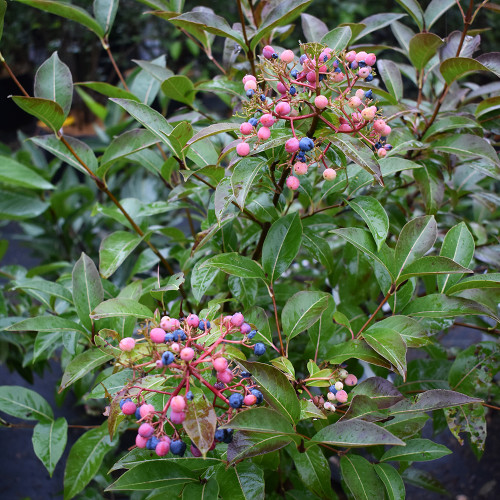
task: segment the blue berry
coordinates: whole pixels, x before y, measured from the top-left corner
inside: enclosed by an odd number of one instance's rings
[[[365,92],[365,98],[370,99],[374,98],[373,97],[373,93],[372,90],[369,90]]]
[[[329,387],[329,392],[330,392],[334,394],[338,393],[337,392],[337,390],[334,385],[333,385]]]
[[[254,127],[257,126],[258,122],[259,121],[255,118],[251,118],[247,121]]]
[[[233,435],[234,431],[232,429],[228,428],[229,429],[225,429],[225,438],[224,436],[223,442],[227,444],[231,443],[233,439]]]
[[[277,53],[273,53],[272,56],[273,59],[277,59],[278,58],[278,54]]]
[[[188,401],[190,401],[194,399],[194,395],[193,395],[192,391],[188,391],[185,396]]]
[[[136,411],[135,412],[135,416],[136,420],[140,420],[142,418],[140,414],[140,407],[137,407]]]
[[[242,371],[240,374],[241,378],[249,378],[251,377],[251,373],[247,371]]]
[[[371,82],[373,79],[374,78],[373,75],[370,74],[370,76],[369,74],[366,78],[365,76],[365,82]]]
[[[263,395],[260,390],[255,389],[251,389],[251,394],[253,394],[257,399],[256,404],[259,404],[263,402]]]
[[[162,354],[162,361],[163,365],[167,366],[174,362],[174,358],[175,360],[173,353],[172,353],[168,351]]]
[[[247,335],[248,338],[250,339],[254,338],[257,333],[258,333],[257,330],[251,330]]]
[[[360,61],[359,60],[358,65],[360,68],[367,66],[366,65],[365,61]]]
[[[326,77],[326,75],[324,74],[320,74],[319,77],[319,81],[323,81]]]
[[[336,68],[335,68],[334,72],[336,73],[340,73],[343,71],[338,67]]]
[[[225,384],[221,382],[218,382],[214,384],[214,387],[219,390],[220,390],[224,389],[225,385]]]
[[[223,442],[225,438],[226,434],[226,430],[224,429],[218,428],[215,432],[214,436],[215,440],[220,441],[218,442]]]
[[[156,436],[152,436],[147,442],[146,444],[146,448],[150,450],[155,450],[155,449],[157,445],[160,441],[159,440]]]
[[[290,95],[292,95],[292,96],[296,94],[296,91],[295,87],[291,86],[289,90]]]
[[[121,409],[122,409],[124,404],[127,402],[131,402],[133,401],[129,398],[125,398],[127,399],[122,399],[119,404],[120,408]]]
[[[300,58],[299,60],[300,64],[304,64],[304,63],[308,58],[309,57],[305,54],[303,54]]]
[[[328,61],[328,55],[326,55],[323,57],[323,61],[326,62]]]
[[[174,339],[173,335],[171,334],[173,333],[166,333],[165,338],[165,343],[172,342]]]
[[[388,144],[385,144],[384,147],[385,150],[390,151],[392,149],[392,145]]]
[[[242,406],[244,397],[241,394],[237,393],[233,393],[229,398],[229,405],[233,408],[239,408]]]
[[[265,344],[261,343],[256,343],[254,347],[254,353],[256,356],[260,356],[266,353],[266,348]]]
[[[357,69],[358,67],[358,63],[355,61],[354,61],[350,63],[350,68],[353,69]]]
[[[299,142],[299,146],[300,150],[305,152],[309,151],[314,148],[314,141],[311,139],[307,137],[303,137]]]
[[[176,342],[179,340],[179,337],[177,333],[175,332],[173,332],[172,335],[173,340]]]
[[[377,149],[377,150],[381,148],[382,146],[382,144],[380,142],[376,142],[374,145],[375,149]]]
[[[382,142],[385,142],[387,138],[386,136],[381,136],[380,139]]]
[[[209,321],[205,319],[201,320],[198,327],[199,329],[204,331],[206,327],[207,330],[210,329],[211,326]]]
[[[334,68],[338,68],[339,63],[338,59],[335,59],[333,62],[333,66]]]
[[[170,446],[170,450],[174,455],[183,456],[186,450],[187,445],[181,440],[175,440],[171,442]]]
[[[293,69],[290,73],[290,74],[292,77],[292,78],[296,79],[298,75],[298,71],[295,69]]]
[[[252,89],[250,89],[246,91],[246,95],[248,98],[252,98],[254,94],[254,90]]]

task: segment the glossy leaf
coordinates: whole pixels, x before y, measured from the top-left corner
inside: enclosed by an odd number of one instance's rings
[[[238,431],[233,437],[233,441],[228,445],[227,458],[230,464],[232,464],[241,460],[269,453],[282,448],[288,445],[292,441],[292,437],[287,435],[271,433],[259,433],[247,431]]]
[[[0,386],[0,410],[5,413],[14,417],[27,420],[37,420],[42,423],[52,423],[54,418],[52,409],[45,399],[36,392],[32,390],[19,386],[6,386]]]
[[[384,484],[386,491],[389,500],[404,500],[406,497],[406,493],[404,483],[398,471],[393,467],[388,464],[375,464],[374,467],[376,473]]]
[[[50,332],[57,331],[77,331],[85,333],[85,331],[82,326],[68,319],[57,316],[40,316],[23,320],[15,323],[6,328],[7,331],[46,331]]]
[[[440,37],[432,33],[418,33],[410,40],[409,47],[409,56],[412,63],[417,70],[422,70],[430,60],[436,54],[437,50],[444,42]]]
[[[425,142],[429,139],[434,135],[439,134],[448,130],[456,131],[458,129],[478,129],[478,124],[476,121],[466,117],[460,116],[449,116],[441,118],[433,123],[429,128],[422,138]]]
[[[333,270],[333,255],[329,245],[325,239],[314,232],[305,228],[303,235],[303,245],[308,251],[312,259],[319,262],[324,266],[328,273]]]
[[[54,185],[49,182],[33,170],[15,160],[16,159],[6,156],[0,156],[0,183],[18,187],[21,187],[36,190],[50,190],[54,189]]]
[[[235,252],[221,254],[204,261],[201,267],[214,267],[221,270],[226,273],[244,278],[256,278],[265,279],[264,272],[258,263],[247,257],[242,256]]]
[[[383,319],[383,320],[377,322],[368,328],[367,332],[371,331],[372,329],[383,328],[394,330],[399,333],[409,348],[410,347],[419,347],[428,343],[426,329],[417,321],[406,316],[394,315]]]
[[[325,34],[321,40],[321,43],[325,44],[334,51],[338,53],[346,48],[350,41],[352,36],[352,32],[350,26],[343,26],[334,29]]]
[[[448,84],[450,84],[457,79],[459,79],[468,74],[477,72],[478,71],[490,71],[500,78],[500,55],[497,53],[492,53],[488,54],[483,54],[475,59],[464,57],[455,57],[447,59],[440,64],[440,71]]]
[[[398,437],[404,440],[419,433],[429,419],[429,416],[425,413],[413,413],[409,414],[397,414],[390,420],[382,424],[384,428],[385,428]]]
[[[51,57],[44,62],[39,68],[35,75],[34,92],[34,97],[50,100],[56,102],[62,108],[65,118],[70,111],[73,95],[73,85],[71,72],[67,65],[62,62],[59,58],[57,52],[54,52]]]
[[[209,500],[218,498],[219,490],[219,485],[216,480],[212,478],[205,482],[201,483],[188,483],[184,488],[182,494],[182,500]]]
[[[325,309],[327,308],[330,295],[324,292],[308,291],[301,291],[291,297],[284,306],[281,317],[284,335],[290,340],[316,323]]]
[[[164,94],[169,98],[182,103],[189,105],[193,103],[195,96],[195,89],[193,84],[190,79],[183,75],[174,75],[167,79],[161,84],[161,88]]]
[[[393,97],[399,101],[403,95],[403,85],[401,73],[399,68],[397,64],[389,60],[381,59],[377,61],[377,67],[381,77],[388,91]]]
[[[51,100],[41,98],[18,96],[12,96],[13,101],[22,109],[26,112],[36,117],[48,126],[56,134],[60,131],[65,119],[65,115],[61,106],[55,102]]]
[[[49,423],[38,423],[33,430],[32,442],[35,453],[45,466],[51,477],[58,462],[62,455],[66,445],[68,424],[65,418],[61,417],[56,420]]]
[[[252,375],[252,379],[259,385],[265,400],[269,404],[293,423],[298,420],[300,413],[300,405],[295,391],[285,375],[275,368],[266,364],[255,362],[239,361]]]
[[[272,432],[276,434],[291,435],[295,435],[295,432],[287,418],[280,413],[271,408],[251,408],[239,413],[232,418],[229,423],[220,427],[225,428],[230,428],[236,430],[249,431],[259,433],[268,433]]]
[[[211,136],[226,132],[235,132],[239,130],[240,124],[232,123],[216,123],[202,129],[189,139],[184,147],[185,150],[194,143],[207,138]]]
[[[105,35],[109,34],[115,19],[118,8],[119,0],[94,0],[93,9],[95,18],[101,27],[104,34]]]
[[[305,13],[301,13],[301,23],[303,32],[307,42],[320,42],[323,37],[328,33],[328,27],[323,21],[316,17]]]
[[[186,432],[194,444],[200,451],[205,456],[213,444],[217,418],[213,406],[202,393],[196,393],[194,400],[187,402],[186,417],[183,423],[183,427]]]
[[[311,401],[300,399],[301,412],[299,420],[306,420],[311,418],[316,419],[327,419],[326,415]]]
[[[426,213],[429,214],[435,215],[443,202],[444,194],[444,183],[442,174],[439,168],[435,165],[422,165],[422,168],[415,170],[414,175],[415,180],[423,197],[426,208]]]
[[[191,274],[191,287],[193,295],[196,301],[199,302],[203,296],[210,287],[212,283],[217,275],[219,271],[216,267],[212,267],[208,266],[202,267],[204,262],[200,260],[195,266]]]
[[[417,0],[397,0],[398,3],[408,12],[415,22],[420,30],[422,30],[424,22],[424,14],[422,8]]]
[[[334,346],[328,351],[327,358],[331,364],[340,364],[349,359],[359,359],[367,362],[373,364],[387,368],[390,368],[390,363],[383,358],[364,341],[359,339],[354,339]]]
[[[85,398],[91,399],[93,398],[98,399],[105,398],[107,393],[113,396],[118,392],[121,391],[128,382],[133,379],[133,371],[128,368],[103,378],[102,376],[104,372],[101,373],[96,380],[97,383],[90,393]]]
[[[1,39],[3,34],[4,22],[4,18],[7,6],[7,4],[6,0],[1,0],[0,3],[0,41]]]
[[[231,185],[231,181],[229,177],[223,177],[217,185],[214,196],[214,204],[215,214],[218,221],[220,221],[228,208],[234,200],[233,190]]]
[[[375,471],[374,466],[364,458],[357,455],[348,454],[343,456],[340,461],[340,466],[342,477],[349,491],[355,500],[371,500],[374,498],[384,498],[384,486]]]
[[[406,14],[394,13],[385,13],[381,14],[375,14],[367,17],[360,22],[366,26],[356,38],[357,41],[361,38],[374,31],[376,31],[390,25],[393,22],[406,16]]]
[[[481,157],[495,164],[499,164],[498,156],[493,147],[484,139],[475,135],[467,134],[455,134],[447,137],[447,138],[438,140],[433,143],[433,149],[443,152],[454,154],[460,157]]]
[[[403,282],[412,277],[429,275],[456,274],[463,275],[463,273],[472,273],[472,271],[464,267],[447,257],[437,256],[426,256],[418,259],[405,267],[402,273],[396,283],[398,284]]]
[[[489,273],[487,274],[481,274],[468,277],[457,283],[453,285],[447,290],[447,294],[454,294],[464,290],[474,289],[489,288],[500,288],[500,273]]]
[[[60,391],[68,387],[95,368],[105,363],[113,358],[113,356],[105,353],[97,349],[90,349],[78,355],[72,360],[70,362],[66,368],[61,381]]]
[[[141,101],[134,94],[114,85],[104,82],[86,81],[88,82],[79,82],[74,85],[83,87],[88,88],[105,96],[113,98],[122,98],[136,101],[139,102]]]
[[[379,327],[379,328],[374,327],[369,330],[364,332],[363,336],[365,340],[372,348],[393,365],[405,380],[406,378],[406,353],[407,347],[405,342],[399,333],[394,330]]]
[[[433,442],[427,439],[416,438],[406,441],[406,447],[392,448],[385,452],[383,456],[380,459],[381,462],[390,461],[400,461],[404,462],[419,461],[428,461],[437,459],[452,453],[447,447]]]
[[[27,196],[7,191],[0,190],[0,219],[22,220],[36,217],[46,211],[49,206],[49,203],[41,201],[37,196]]]
[[[368,226],[377,246],[377,250],[380,251],[382,245],[386,240],[389,228],[389,219],[384,209],[378,200],[372,197],[366,196],[359,196],[348,202],[349,206],[365,221]]]
[[[123,298],[116,298],[107,300],[99,304],[91,313],[91,318],[95,319],[99,319],[113,317],[130,317],[151,319],[153,318],[153,314],[149,308],[134,300]]]
[[[105,238],[101,243],[99,250],[99,264],[100,274],[105,278],[109,278],[121,265],[125,260],[134,250],[142,240],[142,237],[125,231],[116,231]]]
[[[244,461],[235,466],[223,467],[218,468],[216,476],[220,489],[220,496],[223,498],[229,498],[232,500],[264,500],[264,493],[265,489],[264,474],[262,470],[255,464],[251,461]]]
[[[433,491],[444,496],[450,495],[448,489],[444,486],[428,472],[421,469],[413,468],[409,468],[404,471],[402,475],[403,478],[406,483],[422,488],[426,490]]]
[[[282,275],[294,260],[300,248],[302,237],[302,225],[299,213],[292,213],[281,218],[272,225],[267,235],[263,245],[262,256],[262,262],[263,268],[267,275],[268,282],[272,283]]]
[[[258,175],[261,172],[262,168],[266,166],[266,161],[261,159],[260,157],[246,157],[239,161],[234,168],[231,178],[232,189],[237,203],[242,210],[245,205],[246,199],[252,188],[252,186]]]
[[[431,0],[425,11],[424,18],[427,30],[429,30],[436,21],[448,10],[453,6],[457,4],[455,0]]]

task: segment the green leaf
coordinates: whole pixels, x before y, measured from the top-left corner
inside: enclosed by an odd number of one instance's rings
[[[58,461],[62,455],[66,445],[67,439],[67,431],[68,425],[66,419],[61,417],[56,420],[49,423],[38,423],[33,430],[32,442],[35,453],[45,466],[51,478]]]
[[[94,263],[83,251],[80,259],[76,262],[72,272],[72,282],[73,298],[78,316],[81,322],[88,330],[92,330],[92,322],[90,318],[90,314],[94,308],[102,302],[104,298],[104,292],[100,276]]]
[[[116,231],[105,238],[101,243],[99,250],[99,268],[102,276],[107,279],[118,269],[125,260],[134,250],[142,240],[142,237],[125,231]]]
[[[204,394],[200,392],[196,392],[194,399],[187,402],[186,417],[183,423],[183,427],[186,432],[194,444],[200,451],[205,456],[210,449],[214,441],[214,437],[217,421],[217,417],[214,408],[208,401]]]
[[[328,28],[324,22],[316,17],[302,12],[301,17],[301,23],[303,32],[307,42],[320,42],[323,36],[328,33]]]
[[[437,49],[444,43],[440,37],[432,33],[418,33],[409,41],[409,58],[417,70],[422,70],[430,60],[437,53]]]
[[[231,293],[233,297],[239,300],[245,309],[250,307],[255,304],[255,300],[257,296],[259,286],[259,282],[254,279],[240,278],[236,276],[229,276],[228,282],[228,286]]]
[[[214,196],[214,208],[216,217],[218,222],[220,222],[229,206],[234,200],[233,189],[232,191],[231,181],[229,177],[223,177],[217,185]]]
[[[0,386],[0,410],[5,413],[14,417],[27,420],[37,420],[42,423],[50,423],[54,420],[52,409],[45,399],[36,392],[32,390],[19,386]]]
[[[393,467],[388,464],[375,464],[374,467],[376,473],[384,484],[386,491],[389,500],[405,500],[406,494],[404,483],[398,471]]]
[[[221,133],[230,132],[234,132],[239,131],[240,124],[234,123],[217,123],[209,126],[201,130],[188,140],[183,149],[186,149],[196,142],[207,138],[214,135]]]
[[[468,74],[480,71],[492,71],[496,76],[500,77],[500,55],[497,53],[490,53],[488,54],[483,54],[475,59],[464,57],[455,57],[447,59],[440,64],[440,71],[447,83],[450,84],[457,79],[459,79]]]
[[[89,175],[86,169],[82,167],[82,166],[65,145],[57,137],[50,135],[34,137],[30,139],[30,140],[40,147],[46,150],[86,175]],[[96,156],[90,147],[83,142],[75,138],[68,136],[64,136],[66,140],[77,154],[89,168],[93,172],[97,171],[98,164]]]
[[[57,316],[40,316],[23,320],[12,325],[5,329],[8,331],[46,331],[50,332],[59,331],[78,331],[84,333],[86,333],[84,328],[80,325],[70,320]]]
[[[424,18],[425,24],[428,31],[436,21],[449,9],[456,4],[456,0],[431,0],[425,11]]]
[[[316,419],[327,419],[326,415],[311,401],[300,399],[301,411],[299,420],[306,420],[311,418]]]
[[[447,117],[443,117],[436,121],[432,124],[424,135],[423,134],[422,140],[426,141],[433,136],[449,130],[457,131],[457,129],[478,129],[479,125],[476,121],[466,117],[460,116],[449,116]]]
[[[212,478],[207,481],[200,484],[193,483],[189,483],[184,487],[182,495],[182,500],[208,500],[215,499],[219,498],[219,485],[216,480]]]
[[[285,375],[275,368],[265,364],[256,362],[238,361],[252,374],[252,378],[259,385],[266,401],[280,413],[286,417],[293,423],[297,421],[300,415],[300,405],[295,391]]]
[[[134,300],[123,298],[113,298],[105,301],[99,304],[91,313],[91,319],[99,319],[113,317],[129,317],[153,319],[153,314],[149,308]]]
[[[60,391],[68,387],[95,368],[105,363],[113,358],[113,356],[102,352],[98,349],[92,348],[78,355],[72,360],[70,362],[66,368],[61,381]]]
[[[479,118],[491,112],[496,111],[500,108],[500,97],[496,96],[488,99],[483,100],[477,107],[475,113],[474,113],[476,118]]]
[[[380,14],[377,14],[367,17],[360,22],[366,26],[356,38],[358,40],[363,37],[372,32],[378,30],[382,28],[391,25],[395,21],[402,18],[402,17],[406,17],[406,14],[394,13],[384,13]]]
[[[108,109],[97,101],[88,93],[78,86],[74,88],[78,94],[87,107],[91,112],[91,113],[95,114],[97,118],[104,122],[108,114]]]
[[[36,72],[34,86],[34,97],[50,100],[56,102],[62,109],[66,118],[71,108],[73,93],[73,83],[70,69],[59,58],[57,52],[54,52],[51,57],[44,62]]]
[[[7,3],[6,0],[0,0],[0,41],[1,39],[3,34],[4,22],[4,18],[7,7]]]
[[[437,165],[423,164],[421,169],[416,169],[414,173],[414,178],[421,193],[426,207],[426,213],[435,215],[443,202],[444,194],[444,184],[442,172]]]
[[[390,368],[390,363],[388,362],[375,351],[363,340],[359,339],[351,340],[334,346],[329,350],[326,357],[331,364],[340,364],[349,359],[359,359],[367,362],[373,364],[387,368]]]
[[[393,445],[404,446],[404,442],[383,428],[373,423],[355,419],[338,422],[323,428],[317,433],[306,443],[306,447],[319,443],[324,443],[336,446],[349,447],[361,447],[379,445]]]
[[[118,392],[121,391],[126,384],[133,379],[133,371],[130,369],[125,369],[104,378],[100,375],[97,379],[98,382],[92,390],[86,397],[86,399],[101,399],[106,397],[106,392],[113,396]]]
[[[276,5],[262,21],[258,29],[253,36],[250,42],[250,49],[254,50],[255,48],[262,39],[272,32],[273,29],[279,26],[284,26],[290,23],[304,11],[311,2],[311,0],[287,0],[272,5]],[[245,45],[244,43],[240,43],[241,47]]]
[[[262,256],[262,264],[267,276],[267,280],[271,284],[285,272],[293,261],[299,251],[302,239],[302,225],[299,212],[296,212],[285,216],[273,223],[267,235],[263,245]]]
[[[0,156],[0,182],[9,185],[22,187],[37,190],[49,190],[54,189],[54,185],[46,180],[33,170],[18,162],[14,159],[6,156]]]
[[[227,452],[227,458],[230,464],[249,458],[269,453],[284,447],[288,445],[292,441],[292,437],[287,435],[271,433],[258,433],[247,431],[240,431],[235,434],[231,443],[229,444]]]
[[[398,4],[399,4],[408,12],[415,22],[420,30],[422,30],[424,23],[424,14],[422,8],[417,0],[397,0]]]
[[[392,329],[374,327],[369,330],[364,332],[363,336],[366,342],[377,352],[386,359],[391,362],[403,378],[404,381],[406,378],[406,353],[407,347],[405,342],[399,333]]]
[[[461,265],[467,267],[471,264],[475,249],[474,240],[472,235],[463,221],[450,229],[447,233],[445,237],[441,248],[440,255],[451,259]],[[438,288],[441,293],[449,292],[449,289],[458,283],[463,275],[453,275],[449,274],[444,276],[438,276],[437,280]],[[474,276],[466,279],[474,279]]]
[[[136,101],[140,102],[139,98],[134,95],[134,94],[114,85],[104,82],[99,82],[90,81],[86,82],[81,82],[75,83],[75,86],[80,86],[88,88],[97,92],[105,96],[112,98],[122,98]]]
[[[403,95],[403,85],[401,73],[399,68],[397,64],[389,60],[382,59],[377,61],[377,68],[388,91],[395,99],[399,101]]]
[[[64,499],[69,500],[81,492],[94,477],[98,471],[105,456],[113,447],[107,431],[106,422],[99,427],[88,431],[83,434],[72,447],[67,460],[64,477]]]
[[[451,297],[441,294],[432,294],[422,297],[418,297],[408,304],[403,311],[405,315],[418,317],[441,318],[453,317],[471,315],[485,315],[491,317],[497,321],[500,321],[494,313],[484,306],[474,301],[459,297]]]
[[[214,267],[221,270],[226,273],[244,278],[259,278],[265,280],[264,272],[258,263],[247,257],[240,255],[234,251],[230,253],[225,253],[217,255],[203,262],[200,267]]]
[[[472,450],[478,459],[480,459],[484,451],[487,432],[487,427],[485,415],[486,408],[481,405],[467,405],[459,407],[445,410],[444,411],[448,427],[459,443],[463,446],[464,440],[459,434],[467,433],[469,442]]]
[[[397,414],[390,420],[382,424],[384,428],[385,428],[398,437],[404,440],[419,433],[429,419],[428,415],[424,413],[413,413],[409,414]]]
[[[376,473],[373,465],[364,458],[357,455],[348,454],[341,457],[340,466],[342,477],[349,491],[355,500],[371,500],[375,498],[384,499],[384,486]]]
[[[259,433],[271,433],[295,436],[295,432],[291,425],[290,421],[280,413],[271,408],[252,408],[239,413],[232,418],[229,422],[220,428],[230,428],[235,430],[248,431]]]
[[[89,15],[86,10],[70,4],[52,0],[15,0],[21,3],[34,7],[46,12],[52,13],[67,19],[75,21],[91,30],[98,36],[102,38],[105,34],[98,22]]]
[[[429,461],[437,459],[452,453],[446,446],[435,443],[427,439],[416,438],[406,441],[405,447],[392,448],[385,452],[383,456],[380,459],[381,462],[390,461],[399,461],[403,462],[418,461]]]
[[[65,117],[64,111],[59,104],[51,100],[41,98],[18,96],[12,96],[13,101],[22,109],[26,112],[36,117],[48,126],[56,134],[58,133],[64,123]]]
[[[416,260],[404,268],[404,270],[395,284],[399,284],[413,277],[418,276],[450,274],[455,274],[472,273],[473,271],[464,267],[447,257],[437,256],[426,256]]]
[[[250,461],[246,461],[227,468],[221,467],[217,468],[216,478],[219,484],[221,498],[226,498],[232,500],[263,500],[265,493],[264,473],[258,466]]]
[[[367,331],[378,328],[386,328],[394,330],[400,334],[407,345],[407,347],[419,347],[428,343],[426,329],[418,322],[406,316],[394,315],[381,320],[369,327]]]
[[[382,245],[386,240],[389,228],[389,219],[384,209],[378,200],[369,196],[358,196],[355,199],[348,201],[349,206],[365,221],[369,228],[376,243],[378,252],[380,250]]]
[[[199,303],[203,296],[210,287],[212,283],[217,275],[219,271],[217,268],[208,266],[202,267],[204,261],[199,261],[194,267],[191,276],[191,290],[195,299]]]
[[[491,273],[485,274],[476,275],[468,277],[457,283],[451,286],[446,292],[448,294],[454,294],[464,290],[474,289],[489,288],[500,288],[500,273]]]
[[[350,26],[344,26],[333,29],[321,38],[321,43],[326,45],[334,51],[338,53],[345,49],[349,43],[352,37],[352,32]]]
[[[454,154],[458,156],[467,158],[472,157],[480,157],[499,165],[498,156],[493,147],[484,139],[475,135],[467,134],[455,134],[433,142],[433,150]]]
[[[284,334],[290,340],[304,331],[308,329],[317,322],[327,307],[330,295],[326,293],[317,291],[301,291],[292,296],[287,302],[284,307],[281,316]]]
[[[235,200],[242,211],[245,205],[245,201],[249,193],[256,178],[264,166],[266,166],[266,161],[259,157],[246,157],[239,161],[234,168],[231,178],[231,182]]]
[[[183,75],[175,75],[168,78],[161,84],[161,89],[167,97],[176,101],[189,105],[193,103],[195,96],[195,89],[193,84],[190,79]]]
[[[411,468],[405,470],[402,474],[403,479],[407,483],[427,490],[436,492],[440,494],[445,497],[449,496],[449,490],[444,486],[429,473],[420,469],[415,468]]]
[[[94,0],[93,9],[95,18],[101,27],[104,35],[108,35],[111,30],[113,24],[115,19],[119,4],[119,0]]]
[[[317,261],[323,265],[329,274],[333,269],[333,255],[329,245],[325,239],[321,236],[319,236],[312,230],[305,228],[303,235],[303,244],[309,253],[310,257],[315,261]]]
[[[308,449],[302,453],[298,451],[296,445],[293,443],[288,446],[286,450],[292,458],[298,473],[304,485],[311,491],[323,499],[333,500],[338,497],[331,488],[331,473],[329,464],[320,447],[313,447]]]
[[[397,279],[402,273],[403,269],[414,261],[423,256],[426,252],[432,248],[437,236],[437,225],[433,216],[423,216],[412,220],[405,225],[401,231],[395,250],[395,273]]]
[[[49,203],[41,201],[38,197],[33,197],[12,192],[0,190],[0,219],[19,220],[27,219],[36,217],[44,212],[49,207]]]

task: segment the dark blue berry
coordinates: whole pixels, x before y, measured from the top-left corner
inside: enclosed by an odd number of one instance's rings
[[[340,73],[343,71],[338,67],[336,68],[335,68],[334,72],[336,73]]]
[[[246,91],[246,95],[248,98],[252,98],[254,94],[254,90],[252,89],[250,89]]]
[[[254,347],[254,353],[256,356],[260,356],[266,353],[266,348],[265,344],[261,343],[256,343]]]
[[[392,149],[392,145],[388,144],[385,144],[384,147],[385,150],[390,151]]]
[[[291,86],[289,90],[290,95],[292,95],[292,96],[296,94],[296,91],[295,87]]]
[[[198,327],[199,329],[204,331],[206,327],[207,330],[210,329],[211,326],[209,321],[205,319],[201,320]]]
[[[233,408],[239,408],[242,406],[244,397],[241,394],[237,393],[233,393],[229,398],[229,405]]]
[[[234,433],[233,429],[227,428],[229,429],[225,429],[225,436],[223,440],[224,443],[228,444],[232,442],[233,438],[233,433]]]
[[[298,75],[298,71],[295,69],[293,69],[290,73],[290,74],[292,77],[292,78],[296,79]]]
[[[380,142],[376,142],[374,145],[375,149],[377,149],[377,150],[381,148],[382,146],[382,144]]]
[[[255,118],[251,118],[247,121],[254,127],[257,126],[258,122],[259,121]]]
[[[381,136],[380,139],[382,142],[385,142],[387,138],[386,136]]]
[[[125,398],[127,399],[122,399],[119,404],[120,408],[121,409],[122,409],[124,404],[127,402],[131,402],[133,401],[129,398]]]
[[[156,447],[159,442],[159,440],[156,436],[152,436],[147,442],[146,444],[146,448],[150,450],[155,450]]]
[[[338,393],[337,392],[337,390],[334,385],[333,385],[329,387],[329,392],[330,392],[334,394]]]
[[[273,59],[277,59],[278,58],[278,54],[277,53],[273,53],[272,56]]]
[[[259,404],[263,402],[263,395],[260,390],[255,389],[251,389],[251,394],[253,394],[257,399],[256,404]]]
[[[320,74],[319,77],[319,81],[323,81],[326,77],[326,75],[324,74]]]
[[[215,440],[220,441],[218,442],[223,442],[226,435],[226,430],[224,429],[218,428],[215,432],[214,436]]]
[[[172,441],[170,446],[170,450],[174,455],[183,456],[186,450],[187,445],[181,440],[175,440],[173,441]]]
[[[165,343],[172,342],[174,339],[173,335],[171,334],[173,333],[166,333],[165,338]]]
[[[301,151],[305,151],[305,152],[309,151],[314,148],[314,141],[311,139],[307,137],[303,137],[299,142],[299,147]]]
[[[266,96],[263,94],[261,94],[260,97],[261,101],[265,102],[266,100]]]
[[[323,61],[326,62],[328,61],[328,55],[326,55],[323,57]]]
[[[137,407],[136,411],[135,412],[135,416],[136,420],[140,420],[142,418],[140,414],[140,407]]]
[[[304,63],[308,58],[309,57],[305,54],[303,54],[300,58],[299,60],[300,64],[304,64]]]
[[[214,384],[214,387],[219,390],[220,390],[224,389],[225,385],[225,384],[221,382],[218,382]]]
[[[251,377],[251,373],[247,371],[242,371],[240,374],[241,378],[249,378]]]
[[[360,61],[359,60],[358,65],[360,68],[367,66],[366,65],[365,61]]]
[[[369,74],[371,75],[368,75],[365,79],[366,82],[371,82],[373,79],[374,78],[373,75]]]
[[[257,333],[258,333],[257,330],[251,330],[247,335],[248,338],[250,339],[254,338]]]
[[[163,365],[167,366],[174,362],[174,358],[175,360],[173,353],[172,353],[168,351],[162,354],[162,361]]]
[[[365,98],[370,99],[374,98],[373,97],[373,93],[372,90],[369,90],[365,92]]]
[[[177,342],[179,339],[179,335],[175,332],[173,332],[172,335],[173,341]]]
[[[194,399],[194,395],[193,395],[192,391],[188,391],[185,396],[188,401],[190,401]]]

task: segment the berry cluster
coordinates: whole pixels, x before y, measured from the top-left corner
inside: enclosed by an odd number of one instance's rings
[[[318,406],[330,411],[336,411],[335,403],[342,404],[346,403],[348,400],[348,393],[343,389],[347,386],[352,386],[356,385],[358,381],[356,376],[348,373],[345,369],[340,369],[338,372],[338,378],[342,380],[332,380],[327,395],[328,402],[327,400],[326,403],[323,397],[319,397],[315,402]]]
[[[263,395],[253,382],[250,373],[232,365],[224,354],[226,344],[237,344],[253,349],[255,355],[260,356],[266,352],[266,345],[260,342],[250,343],[258,332],[247,322],[242,314],[238,312],[231,316],[222,316],[214,322],[215,329],[207,319],[200,319],[196,314],[190,314],[185,318],[177,319],[166,316],[159,318],[151,325],[146,325],[142,331],[143,339],[122,338],[118,346],[123,353],[118,362],[133,369],[134,377],[119,394],[119,407],[124,415],[133,415],[139,425],[136,441],[137,447],[154,450],[158,456],[164,456],[170,452],[175,455],[183,456],[187,447],[181,436],[182,429],[176,428],[185,421],[189,406],[195,404],[193,381],[206,387],[214,394],[214,405],[225,411],[217,417],[219,425],[227,423],[238,410],[263,403]],[[154,390],[136,385],[141,376],[161,369],[160,374],[170,378],[173,376],[181,380],[173,391]],[[214,441],[210,449],[214,448],[217,442],[231,443],[233,430],[218,428],[215,432]],[[147,402],[146,396],[159,393],[169,396],[166,404],[158,409]],[[193,442],[190,449],[192,456],[202,456],[200,451]],[[171,436],[166,435],[169,427],[173,429]],[[213,329],[218,335],[214,340]],[[215,374],[216,383],[211,384]]]
[[[374,103],[374,97],[371,89],[354,88],[373,80],[373,67],[377,57],[372,53],[350,51],[337,54],[331,49],[320,44],[307,44],[302,46],[305,52],[298,60],[292,50],[285,50],[279,56],[271,46],[265,46],[262,53],[261,74],[258,80],[254,75],[245,75],[243,79],[245,92],[249,100],[245,105],[245,115],[250,118],[240,126],[241,140],[236,146],[237,155],[246,156],[251,153],[251,144],[259,145],[271,137],[271,128],[281,120],[289,124],[291,137],[285,142],[285,151],[290,155],[283,167],[294,173],[286,178],[286,186],[295,191],[300,185],[299,176],[305,175],[311,165],[324,166],[323,179],[333,181],[336,177],[338,168],[328,158],[327,153],[332,143],[327,139],[329,134],[348,134],[360,138],[376,152],[381,159],[393,147],[385,141],[392,130],[380,115],[380,111]],[[312,120],[311,129],[302,136],[296,129],[301,120]],[[327,131],[317,138],[311,137],[319,121]]]

